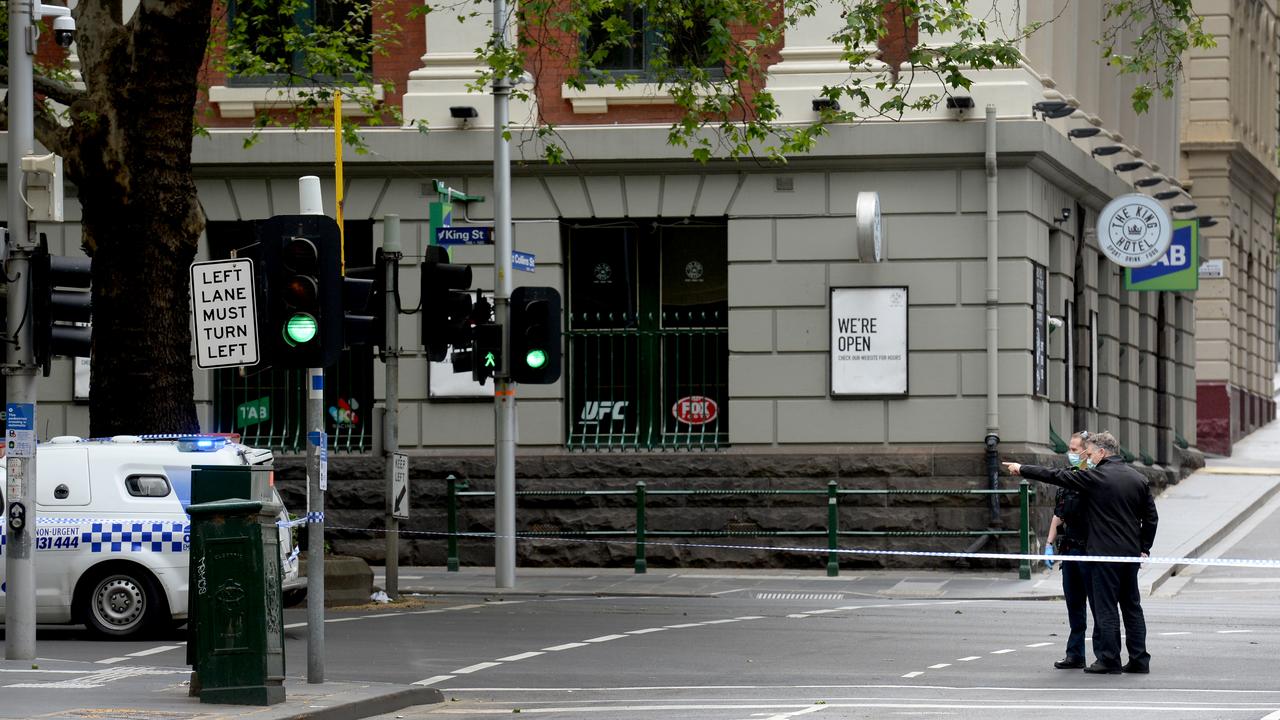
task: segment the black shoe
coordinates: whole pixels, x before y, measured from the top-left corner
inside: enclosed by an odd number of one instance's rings
[[[1123,668],[1116,666],[1108,666],[1099,661],[1096,661],[1082,670],[1086,673],[1095,674],[1122,674]]]
[[[1054,663],[1054,668],[1059,669],[1079,669],[1084,668],[1086,664],[1084,658],[1074,659],[1067,657]]]
[[[1123,673],[1142,674],[1149,674],[1150,670],[1148,665],[1142,665],[1131,661],[1122,667]]]

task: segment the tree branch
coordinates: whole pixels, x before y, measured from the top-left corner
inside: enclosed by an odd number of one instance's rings
[[[85,95],[84,91],[62,82],[37,74],[33,74],[33,83],[35,93],[42,95],[61,104],[69,106]],[[0,65],[0,83],[9,86],[9,69],[7,65]]]

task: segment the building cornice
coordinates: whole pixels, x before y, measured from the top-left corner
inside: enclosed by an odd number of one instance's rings
[[[1243,173],[1245,177],[1264,188],[1268,194],[1280,193],[1280,168],[1273,164],[1267,164],[1245,144],[1236,140],[1223,141],[1183,141],[1180,146],[1182,152],[1189,156],[1199,154],[1222,154],[1229,158],[1231,173]]]

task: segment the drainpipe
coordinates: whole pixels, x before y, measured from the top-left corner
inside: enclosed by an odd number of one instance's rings
[[[999,338],[998,321],[999,290],[998,285],[998,201],[996,139],[996,106],[987,104],[985,120],[985,161],[987,198],[986,221],[987,254],[986,325],[987,400],[985,445],[989,488],[995,490],[999,488],[999,477],[998,342]],[[990,527],[999,527],[1000,511],[999,496],[993,493],[989,497]]]

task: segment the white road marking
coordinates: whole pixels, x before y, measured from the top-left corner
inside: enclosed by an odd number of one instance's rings
[[[126,661],[129,659],[126,657],[111,657],[96,661],[96,664],[113,664]]]
[[[805,619],[810,616],[803,614],[789,614],[785,617],[793,619]]]
[[[993,651],[989,654],[996,655],[1005,654],[1015,652],[1017,651],[1014,649],[1000,649],[1002,650]]]
[[[630,631],[627,631],[626,634],[631,635],[640,635],[652,633],[659,632],[666,630],[668,628],[660,627],[656,627],[652,628],[648,628]]]
[[[939,663],[928,667],[928,669],[940,669],[948,667],[952,664],[950,663]]]
[[[72,670],[50,669],[36,668],[28,669],[20,668],[14,669],[0,668],[0,673],[42,674],[66,674],[83,675],[87,672],[83,670]]]
[[[742,616],[734,619],[744,621],[764,619],[764,616]]]
[[[912,671],[901,676],[904,678],[912,678],[917,677],[925,673],[922,671]]]
[[[1064,707],[1059,704],[1040,703],[1023,705],[1013,704],[989,704],[978,701],[965,703],[949,702],[856,701],[852,702],[828,702],[824,705],[812,705],[771,716],[771,718],[790,718],[797,715],[832,709],[963,710],[1000,711],[1035,710],[1059,711]],[[766,702],[752,704],[709,704],[628,705],[624,704],[591,706],[581,705],[530,707],[523,705],[519,708],[522,714],[578,714],[595,713],[720,711],[774,709],[784,710],[797,707],[794,703]],[[1160,705],[1095,704],[1088,705],[1070,705],[1072,711],[1111,711],[1122,710],[1131,712],[1170,713],[1215,713],[1214,717],[1223,717],[1223,713],[1237,714],[1257,711],[1258,709],[1227,706],[1201,705],[1182,707],[1171,707]],[[511,715],[512,709],[484,708],[442,708],[433,712],[442,715]],[[1272,714],[1262,720],[1280,720],[1280,716]]]
[[[1280,583],[1280,577],[1274,578],[1247,578],[1225,577],[1223,578],[1196,578],[1192,581],[1197,584],[1273,584]]]
[[[1280,720],[1280,710],[1275,711],[1261,718],[1261,720]]]
[[[788,720],[796,716],[808,714],[820,711],[825,709],[826,705],[815,705],[801,710],[776,714],[769,716],[764,720]],[[764,713],[761,715],[768,715],[768,713]]]
[[[840,611],[836,608],[830,608],[828,609],[822,609],[809,611],[805,614],[811,615],[815,615],[826,614]]]
[[[467,687],[466,691],[502,693],[517,692],[523,693],[606,692],[640,692],[669,693],[673,691],[750,690],[848,690],[857,691],[907,689],[913,690],[926,689],[942,690],[963,693],[975,693],[985,697],[995,691],[1017,694],[1026,694],[1061,691],[1062,686],[996,686],[962,687],[946,685],[926,686],[882,683],[878,684],[821,684],[759,685],[739,684],[709,685],[617,686],[595,687],[569,686],[549,687]],[[1233,689],[1166,687],[1147,688],[1126,686],[1123,690],[1126,695],[1147,694],[1162,696],[1170,694],[1195,695],[1260,696],[1268,699],[1255,701],[1269,711],[1273,698],[1280,694],[1280,690],[1266,689]],[[1189,704],[1197,701],[1171,701]]]
[[[1162,632],[1158,634],[1165,636],[1170,636],[1189,635],[1193,633],[1186,631],[1177,631],[1173,632]]]
[[[956,662],[967,662],[975,660],[980,659],[981,656],[968,656],[966,657],[958,658]]]
[[[164,645],[128,654],[128,657],[143,657],[166,652],[172,650],[181,649],[182,645]]]
[[[706,621],[702,624],[707,625],[712,625],[732,623],[741,621],[739,618],[730,618],[726,619],[722,619],[710,621]]]
[[[1223,630],[1215,631],[1219,634],[1233,634],[1250,633],[1253,631],[1249,629],[1236,629],[1232,630]]]
[[[710,593],[710,595],[715,596],[745,591],[747,588],[739,588],[737,589],[727,590]]]
[[[359,617],[342,617],[340,618],[333,618],[324,620],[325,623],[333,623],[348,622],[358,620],[363,618]]]
[[[1026,645],[1025,647],[1030,648],[1036,648],[1050,646],[1054,644],[1050,642],[1041,642],[1039,643],[1035,643]]]
[[[574,642],[576,643],[568,643],[550,647],[542,648],[543,651],[550,652],[555,652],[570,649],[581,647],[586,647],[587,643]]]
[[[700,626],[704,623],[688,623],[665,626],[665,628],[670,629],[680,629],[696,627]]]
[[[544,652],[538,651],[531,651],[496,659],[500,662],[513,662],[531,658],[545,654]]]
[[[625,635],[617,634],[612,634],[584,640],[585,643],[599,643],[625,638]]]
[[[307,622],[295,622],[297,623],[292,623],[284,625],[284,629],[294,629],[308,626],[307,625]]]
[[[441,682],[452,679],[456,676],[450,675],[437,675],[412,683],[414,685],[429,686],[438,682]]]
[[[452,671],[453,675],[468,674],[489,668],[501,665],[501,662],[483,662],[472,665]]]

